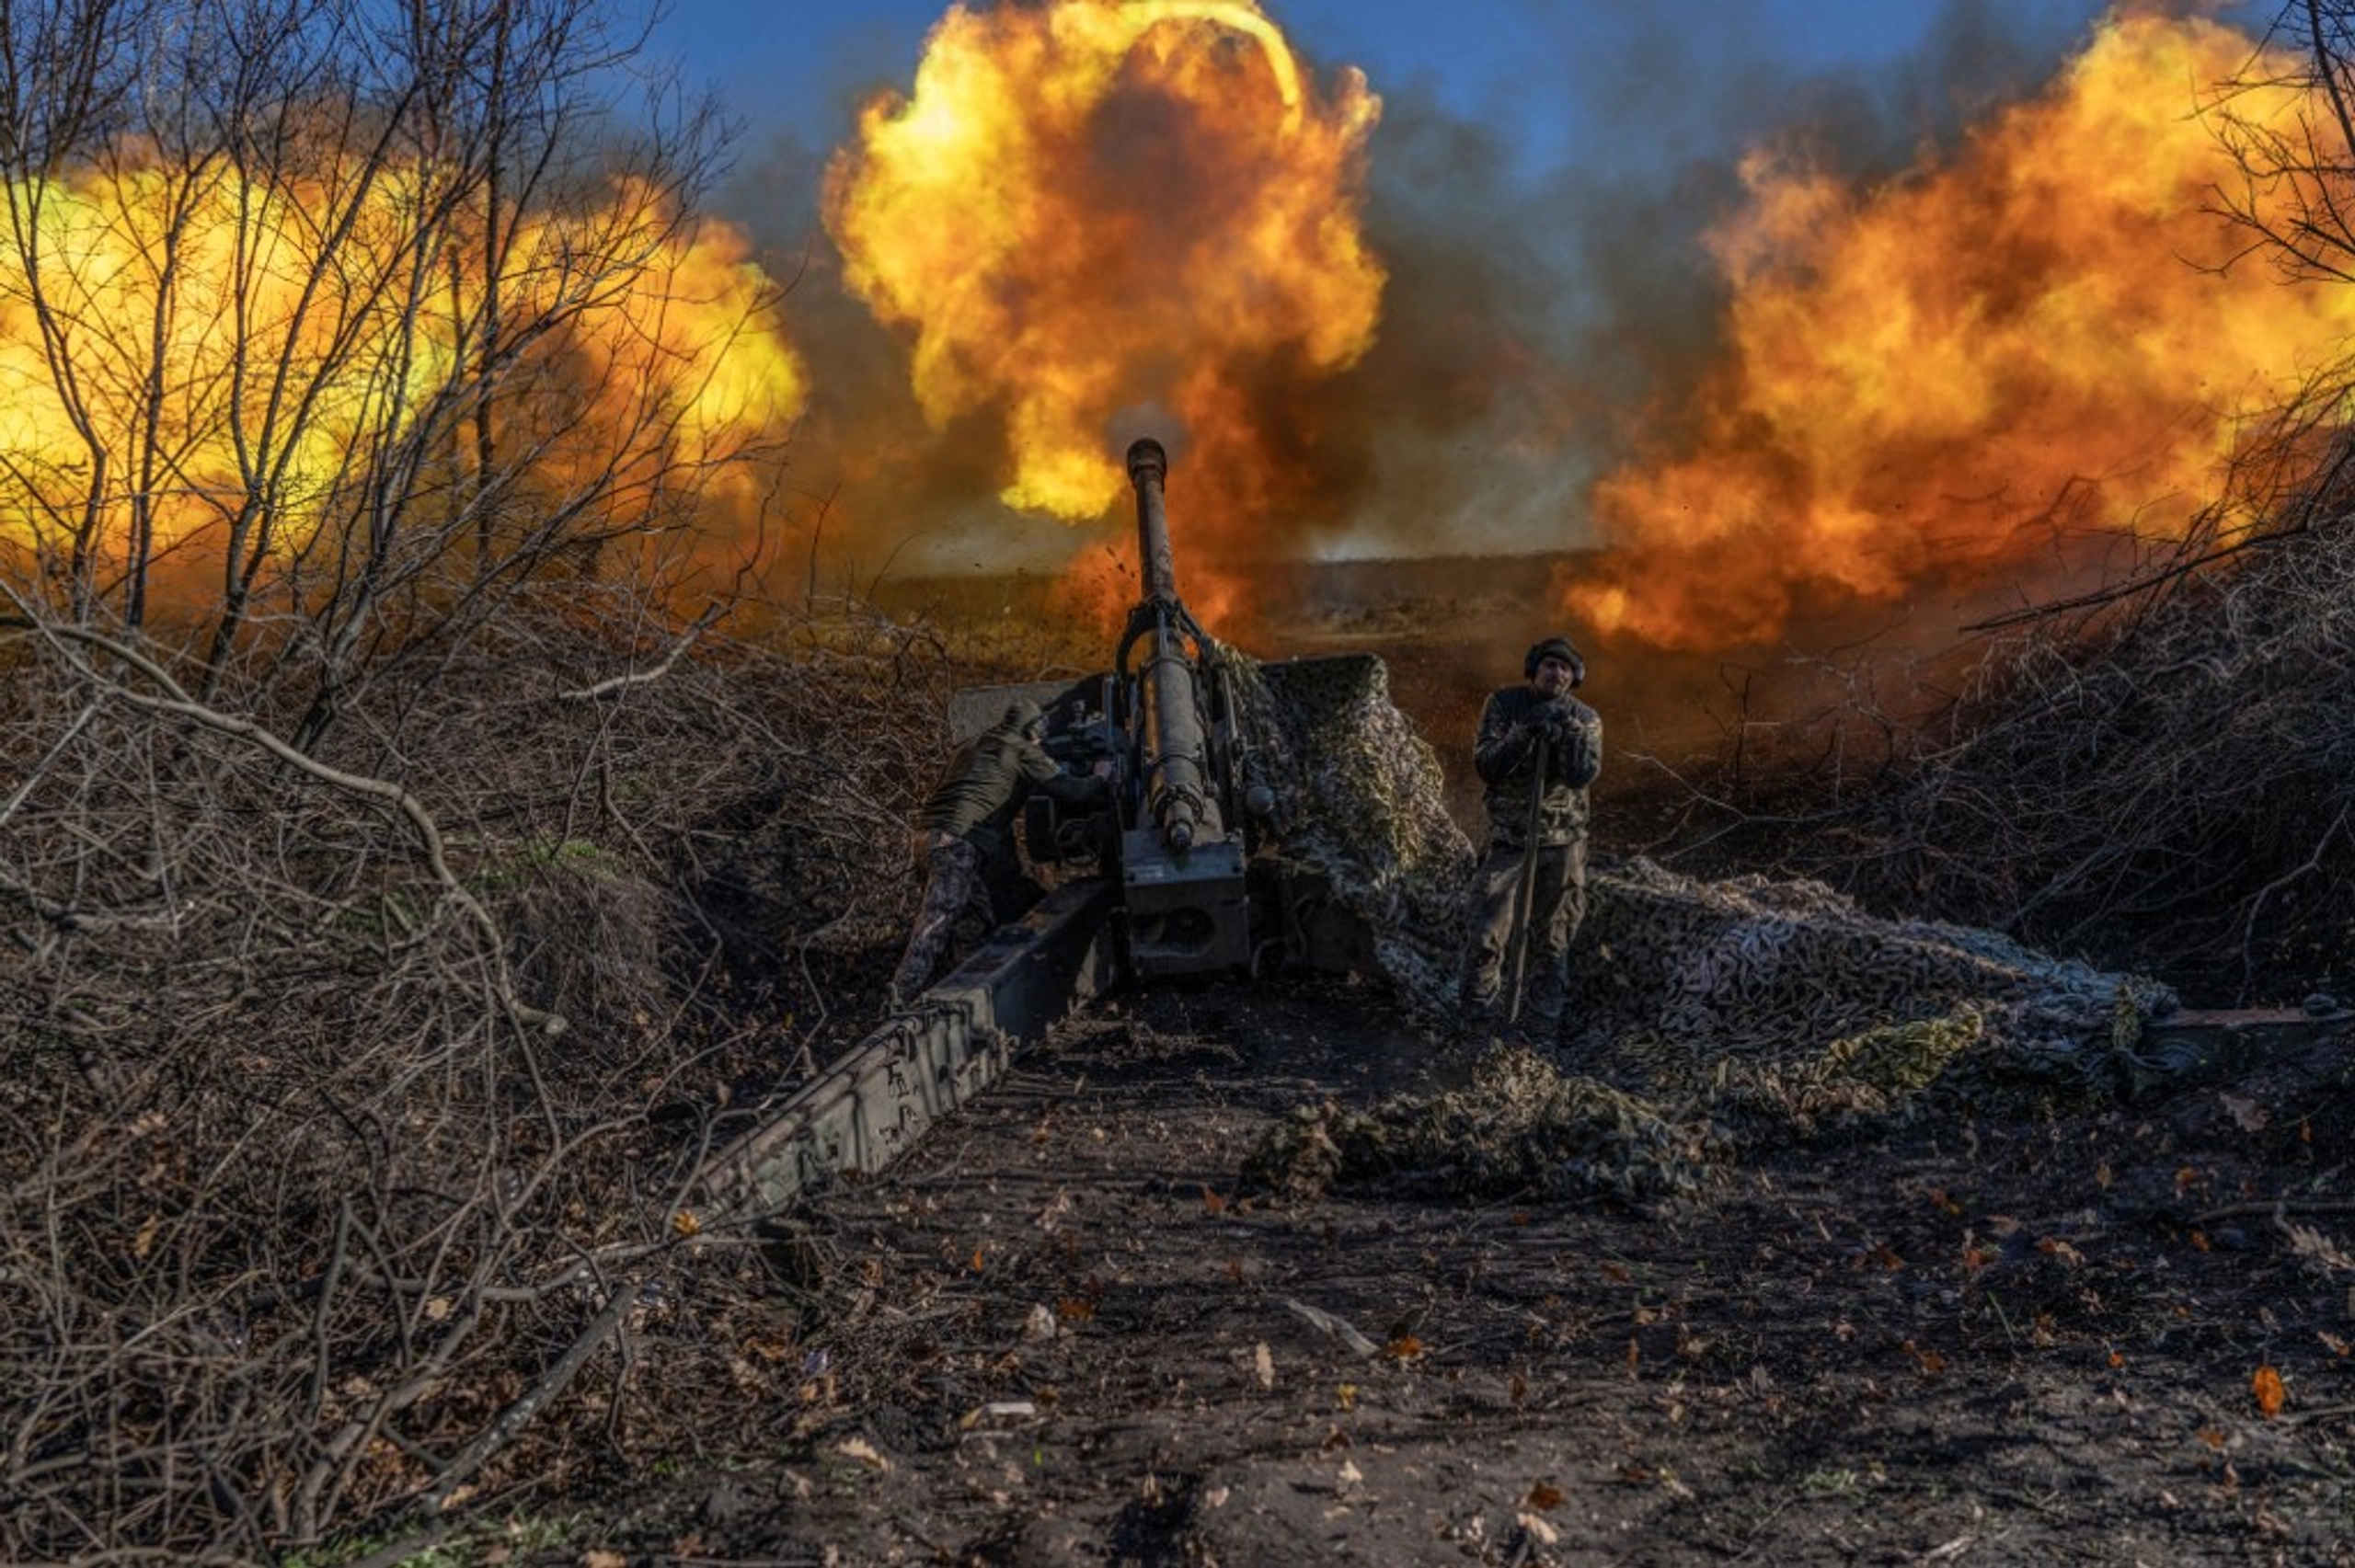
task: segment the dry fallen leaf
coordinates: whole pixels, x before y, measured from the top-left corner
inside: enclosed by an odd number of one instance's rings
[[[2293,1222],[2276,1220],[2297,1256],[2335,1271],[2355,1271],[2355,1257],[2350,1257],[2316,1229]]]
[[[1370,1358],[1379,1354],[1381,1346],[1338,1316],[1286,1297],[1283,1304],[1315,1328],[1338,1340],[1358,1356]]]
[[[2278,1416],[2286,1403],[2286,1390],[2280,1373],[2269,1365],[2261,1365],[2252,1379],[2252,1390],[2261,1413],[2269,1419]]]
[[[580,1568],[627,1568],[627,1560],[624,1554],[602,1549],[590,1549],[582,1553],[580,1561]]]
[[[2220,1102],[2243,1131],[2253,1133],[2260,1131],[2270,1122],[2269,1112],[2251,1099],[2226,1093],[2220,1093]]]
[[[1206,1215],[1213,1217],[1220,1215],[1227,1207],[1228,1200],[1205,1185],[1201,1189],[1201,1197],[1203,1208]]]
[[[1254,1345],[1254,1372],[1256,1379],[1264,1391],[1272,1390],[1274,1383],[1274,1369],[1270,1349],[1264,1341]]]
[[[683,1238],[692,1237],[699,1233],[701,1227],[698,1218],[691,1210],[682,1209],[675,1213],[672,1221],[672,1229],[677,1235]]]
[[[1564,1502],[1565,1494],[1561,1490],[1545,1482],[1541,1481],[1533,1484],[1524,1500],[1524,1506],[1542,1511],[1551,1511]]]
[[[1947,1365],[1945,1357],[1937,1351],[1918,1346],[1912,1339],[1903,1342],[1901,1348],[1914,1358],[1921,1372],[1925,1376],[1935,1376],[1943,1372]]]
[[[1032,1400],[990,1402],[966,1413],[959,1421],[959,1429],[969,1431],[988,1423],[1017,1422],[1033,1418],[1038,1414],[1036,1403]],[[890,1464],[878,1456],[878,1468],[889,1471]],[[842,1451],[849,1452],[847,1442]]]
[[[844,1439],[834,1446],[834,1451],[844,1457],[865,1464],[880,1472],[889,1472],[892,1468],[890,1461],[864,1438],[853,1436]]]

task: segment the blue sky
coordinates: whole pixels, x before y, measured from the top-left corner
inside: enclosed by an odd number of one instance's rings
[[[2078,37],[2105,6],[2094,0],[1684,0],[1671,7],[1622,0],[1263,0],[1295,48],[1319,65],[1357,64],[1380,93],[1423,84],[1450,112],[1511,131],[1537,161],[1570,153],[1600,131],[1577,87],[1584,78],[1655,69],[1660,35],[1672,28],[1717,52],[1802,79],[1828,72],[1890,64],[1921,50],[1940,24],[1974,11],[1996,19],[2011,34],[2049,46]],[[813,142],[833,142],[846,123],[847,105],[870,89],[909,82],[927,30],[947,7],[937,0],[672,0],[655,46],[714,88],[755,133],[783,126]]]

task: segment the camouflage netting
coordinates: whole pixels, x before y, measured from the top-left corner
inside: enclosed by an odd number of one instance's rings
[[[1637,859],[1591,876],[1591,909],[1573,953],[1569,1043],[1581,1056],[1601,1051],[1644,1063],[1667,1082],[1692,1082],[1731,1060],[1794,1067],[1836,1056],[1860,1060],[1888,1054],[1892,1029],[1924,1049],[1935,1039],[1953,1045],[1952,1029],[1924,1034],[1919,1026],[1972,1019],[1969,1032],[2016,1062],[2088,1065],[2111,1044],[2131,1044],[2142,1020],[2175,1007],[2175,994],[2157,981],[2039,954],[1991,931],[1927,921],[1878,919],[1821,883],[1743,877],[1708,884]],[[1870,1035],[1882,1042],[1868,1049],[1855,1043]]]
[[[1260,772],[1281,802],[1276,831],[1285,855],[1313,866],[1329,882],[1337,899],[1372,929],[1382,970],[1410,1007],[1441,1011],[1452,997],[1461,933],[1463,891],[1472,861],[1472,847],[1444,809],[1442,768],[1432,748],[1391,702],[1385,665],[1370,655],[1263,664],[1227,647],[1222,649]]]
[[[1909,1114],[1951,1070],[2065,1076],[2097,1089],[2140,1037],[2142,1020],[2171,1011],[2177,999],[2162,983],[2039,953],[1991,931],[1927,921],[1878,918],[1821,883],[1747,877],[1703,883],[1640,859],[1591,871],[1590,912],[1573,952],[1569,1021],[1557,1047],[1589,1075],[1567,1073],[1530,1050],[1491,1050],[1465,1089],[1434,1096],[1402,1096],[1361,1113],[1327,1104],[1297,1111],[1246,1162],[1246,1180],[1264,1189],[1303,1196],[1343,1185],[1414,1193],[1594,1195],[1637,1202],[1691,1195],[1706,1186],[1712,1163],[1746,1147]],[[1323,871],[1345,903],[1376,928],[1382,962],[1410,1008],[1445,1017],[1464,933],[1461,908],[1471,848],[1442,807],[1442,773],[1430,750],[1390,704],[1380,661],[1370,659],[1248,667],[1246,704],[1265,733],[1253,738],[1295,814],[1283,827],[1284,849]]]
[[[1310,1198],[1336,1185],[1376,1185],[1405,1196],[1610,1197],[1635,1204],[1694,1196],[1709,1183],[1711,1129],[1704,1119],[1671,1120],[1642,1097],[1587,1077],[1566,1074],[1527,1046],[1493,1047],[1477,1065],[1471,1086],[1433,1096],[1397,1095],[1365,1112],[1352,1112],[1330,1102],[1302,1107],[1270,1131],[1245,1162],[1240,1176],[1246,1189]]]

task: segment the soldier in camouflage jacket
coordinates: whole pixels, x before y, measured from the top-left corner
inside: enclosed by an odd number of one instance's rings
[[[1492,692],[1484,705],[1475,747],[1475,766],[1485,785],[1490,835],[1471,888],[1470,941],[1464,980],[1464,1000],[1478,1025],[1494,1022],[1508,979],[1504,972],[1527,856],[1537,856],[1527,919],[1525,1015],[1546,1033],[1558,1026],[1567,985],[1568,945],[1584,915],[1589,787],[1600,773],[1603,724],[1594,710],[1569,693],[1584,680],[1583,659],[1567,639],[1555,635],[1532,647],[1524,661],[1525,682]],[[1536,841],[1530,842],[1533,804],[1536,812]],[[1545,765],[1542,784],[1536,773],[1541,752]]]
[[[1094,806],[1104,802],[1109,788],[1104,778],[1068,775],[1040,744],[1044,716],[1036,703],[1016,697],[997,724],[959,749],[917,818],[917,849],[927,874],[926,888],[900,964],[891,980],[888,1001],[894,1008],[906,1004],[927,985],[959,919],[971,910],[992,927],[1017,911],[997,907],[992,894],[1023,881],[1012,826],[1034,789],[1074,806]]]

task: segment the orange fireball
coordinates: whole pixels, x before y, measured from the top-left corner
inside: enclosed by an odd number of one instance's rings
[[[825,220],[844,256],[846,284],[880,319],[911,333],[913,390],[935,425],[980,415],[1005,432],[1005,504],[1077,521],[1117,511],[1127,492],[1120,457],[1127,437],[1150,431],[1180,445],[1172,509],[1182,496],[1189,598],[1218,599],[1213,565],[1247,555],[1260,530],[1282,524],[1267,504],[1292,483],[1269,429],[1269,383],[1328,375],[1353,363],[1373,341],[1384,273],[1364,244],[1359,220],[1365,149],[1380,104],[1352,70],[1322,93],[1306,78],[1281,32],[1249,0],[1060,0],[1042,6],[950,9],[934,29],[910,93],[874,101],[829,171]]]
[[[2237,170],[2202,111],[2214,85],[2250,72],[2252,42],[2218,24],[2143,17],[2107,23],[2051,89],[1991,119],[1947,163],[1862,192],[1762,155],[1748,164],[1749,207],[1713,238],[1731,291],[1723,357],[1694,406],[1652,451],[1600,483],[1593,509],[1613,552],[1600,571],[1566,588],[1567,603],[1598,628],[1673,647],[1771,641],[1808,602],[1916,602],[1936,584],[1965,595],[2047,581],[2092,532],[2175,535],[2213,498],[2237,439],[2355,328],[2355,290],[2290,287],[2244,253],[2249,236],[2214,212],[2216,189],[2236,188]],[[2288,88],[2236,96],[2232,112],[2289,130],[2306,103]]]

